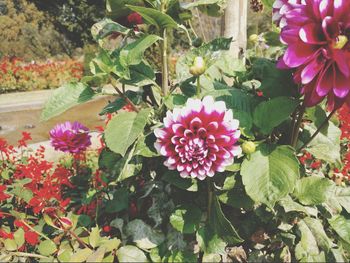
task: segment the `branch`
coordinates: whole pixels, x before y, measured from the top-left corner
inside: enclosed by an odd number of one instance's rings
[[[334,109],[322,123],[318,128],[315,133],[311,136],[309,140],[302,145],[302,146],[296,151],[299,152],[304,148],[316,137],[329,121],[334,114],[336,113],[336,109]]]
[[[125,95],[118,87],[114,86],[113,86],[114,88],[121,97],[129,104],[130,104],[135,112],[139,112],[139,110],[133,102],[126,96]]]

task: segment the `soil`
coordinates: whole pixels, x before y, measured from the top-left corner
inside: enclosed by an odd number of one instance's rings
[[[113,100],[112,96],[108,97],[104,97],[75,107],[56,117],[44,122],[40,122],[40,118],[41,110],[28,110],[0,113],[0,137],[4,138],[11,144],[16,145],[21,136],[22,131],[30,132],[34,143],[49,140],[49,131],[58,123],[69,121],[78,121],[80,122],[92,130],[96,130],[95,127],[104,125],[104,117],[98,114],[103,107],[107,105],[109,101]]]

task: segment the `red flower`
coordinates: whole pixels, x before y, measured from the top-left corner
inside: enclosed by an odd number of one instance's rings
[[[107,225],[103,227],[103,231],[106,233],[109,233],[111,230],[112,229],[111,226]]]
[[[9,233],[2,229],[0,229],[0,237],[6,239],[14,239],[14,237],[13,233],[9,232],[11,233]]]
[[[142,16],[135,12],[133,13],[131,13],[127,18],[128,22],[132,25],[144,24],[143,23],[143,21]]]
[[[30,231],[26,231],[24,235],[25,239],[30,245],[34,246],[39,243],[39,235],[37,233]]]
[[[27,145],[27,141],[28,141],[32,140],[31,135],[30,133],[26,132],[22,132],[22,138],[18,141],[19,147],[26,147]]]
[[[11,196],[3,192],[6,190],[6,186],[2,185],[0,185],[0,202],[5,200]]]

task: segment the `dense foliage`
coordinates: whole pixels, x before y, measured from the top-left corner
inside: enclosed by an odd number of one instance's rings
[[[1,250],[4,259],[33,258],[44,261],[193,262],[247,261],[256,262],[344,262],[350,260],[350,188],[348,179],[349,159],[348,106],[339,103],[328,113],[326,104],[322,99],[315,105],[305,104],[305,88],[299,78],[299,70],[303,71],[310,50],[299,50],[288,41],[287,54],[284,46],[277,41],[278,30],[250,38],[253,45],[245,64],[240,60],[233,60],[228,52],[232,39],[219,38],[207,43],[194,42],[195,33],[189,25],[192,9],[196,8],[210,15],[218,15],[224,7],[224,1],[199,1],[180,6],[179,1],[111,1],[107,2],[108,17],[92,26],[92,35],[101,48],[90,64],[92,75],[84,78],[80,82],[64,85],[55,91],[42,113],[43,120],[56,116],[73,106],[87,101],[101,94],[103,90],[96,83],[110,82],[117,92],[115,101],[110,102],[99,114],[107,116],[107,126],[101,129],[101,146],[94,158],[87,158],[85,148],[89,143],[86,128],[77,124],[58,125],[51,134],[56,150],[70,152],[65,160],[57,164],[48,164],[42,159],[24,155],[12,160],[7,146],[2,142],[2,193],[0,197],[6,210],[2,212]],[[288,16],[286,10],[303,12],[320,1],[299,1],[277,0],[274,6],[277,24],[286,18],[287,24],[282,30],[284,37],[297,16]],[[176,77],[169,73],[169,36],[173,31],[184,32],[192,48],[178,59],[176,65]],[[334,66],[331,54],[339,49],[348,55],[348,46],[344,36],[328,42],[330,52],[314,52]],[[322,1],[320,13],[331,27],[328,16],[340,14],[339,8],[348,8],[346,1]],[[154,70],[144,55],[148,49],[157,50],[161,61],[160,71]],[[137,25],[127,26],[114,21],[121,12],[131,14]],[[295,62],[293,69],[277,69],[276,64],[278,56],[284,53],[284,62]],[[306,42],[315,40],[314,26],[297,40]],[[61,189],[61,194],[53,195],[46,186],[50,183]],[[298,27],[302,23],[319,23],[319,19],[298,21]],[[342,36],[350,32],[342,29],[332,33]],[[316,87],[311,95],[316,96],[324,90]],[[128,85],[139,87],[138,91],[127,90]],[[350,66],[346,60],[341,66],[343,71]],[[272,8],[272,1],[262,1]],[[347,85],[341,85],[342,89],[350,90]],[[314,78],[325,79],[313,73]],[[123,40],[115,44],[116,37]]]

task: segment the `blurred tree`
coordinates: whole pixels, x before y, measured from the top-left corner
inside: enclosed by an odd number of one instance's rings
[[[44,13],[38,10],[35,5],[30,3],[25,0],[0,0],[0,54],[7,56],[15,56],[27,59],[44,58],[51,55],[56,55],[66,51],[70,48],[67,43],[54,28],[54,27],[47,19]]]
[[[92,25],[105,16],[105,0],[53,0],[49,1],[37,0],[28,0],[35,4],[39,10],[43,11],[49,15],[50,19],[58,31],[67,37],[75,47],[81,47],[85,44],[93,42],[92,41],[90,30]]]

